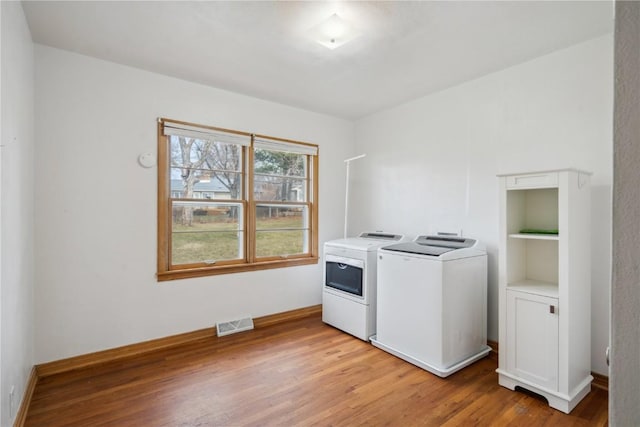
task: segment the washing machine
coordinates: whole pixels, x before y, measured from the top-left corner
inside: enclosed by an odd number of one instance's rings
[[[341,239],[326,242],[323,249],[324,265],[323,306],[322,317],[324,322],[366,341],[376,332],[376,274],[377,249],[383,246],[408,240],[403,235],[381,232],[364,232],[357,237]]]
[[[373,345],[441,377],[446,377],[485,356],[491,351],[486,342],[487,320],[487,257],[484,245],[473,239],[458,237],[431,235],[422,235],[413,241],[380,247],[377,252],[377,333],[371,340]]]

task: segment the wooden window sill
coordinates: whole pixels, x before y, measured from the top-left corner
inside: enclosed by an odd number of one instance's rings
[[[320,259],[316,256],[312,257],[296,258],[258,262],[247,264],[236,264],[187,269],[166,271],[157,273],[157,280],[160,282],[187,278],[202,277],[224,274],[280,268],[306,265],[317,264]]]

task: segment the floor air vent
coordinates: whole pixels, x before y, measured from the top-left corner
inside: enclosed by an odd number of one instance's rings
[[[239,319],[230,321],[222,322],[216,324],[216,328],[217,336],[223,336],[235,333],[253,329],[254,327],[253,321],[251,317],[247,317]]]

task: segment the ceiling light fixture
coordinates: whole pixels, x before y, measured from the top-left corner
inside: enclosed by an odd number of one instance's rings
[[[320,44],[330,49],[335,49],[360,36],[360,33],[346,21],[334,13],[327,19],[309,30],[311,37]]]

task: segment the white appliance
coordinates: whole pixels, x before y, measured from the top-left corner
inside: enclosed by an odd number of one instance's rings
[[[392,243],[406,241],[403,235],[378,232],[366,232],[357,237],[340,239],[326,242],[324,246],[324,274],[323,297],[323,311],[322,318],[324,322],[340,329],[366,341],[376,332],[376,257],[378,248]]]
[[[446,377],[485,356],[491,351],[486,342],[487,318],[487,256],[484,246],[475,240],[461,237],[419,236],[414,241],[382,247],[378,250],[377,293],[377,335],[370,339],[373,345],[441,377]]]

